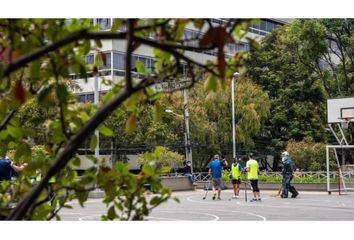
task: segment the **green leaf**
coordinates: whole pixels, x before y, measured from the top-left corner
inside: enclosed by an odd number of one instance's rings
[[[8,145],[6,143],[2,142],[0,142],[0,156],[6,156],[8,148]]]
[[[7,127],[8,134],[13,137],[18,139],[21,138],[22,138],[22,130],[18,127],[16,127],[9,125]]]
[[[61,103],[66,103],[67,99],[69,95],[69,94],[66,87],[64,85],[60,84],[58,84],[56,88],[56,93],[57,97]]]
[[[111,137],[113,136],[113,132],[110,128],[103,126],[102,126],[98,128],[99,132],[102,134],[107,137]]]
[[[210,76],[205,83],[205,88],[207,91],[211,91],[216,92],[218,87],[218,82],[215,76],[214,75],[210,75]]]
[[[161,121],[163,115],[164,109],[159,102],[156,102],[154,108],[154,119],[156,122]]]
[[[152,166],[148,165],[143,165],[142,172],[148,176],[153,176],[154,174],[154,168],[153,170]]]
[[[85,66],[81,64],[79,64],[78,67],[78,72],[82,78],[87,79],[87,70]]]
[[[28,144],[24,142],[21,142],[17,144],[17,147],[14,156],[14,160],[16,161],[25,160],[23,161],[31,160],[31,150]]]
[[[176,38],[179,39],[181,39],[183,37],[185,28],[189,21],[188,19],[179,19],[178,18],[177,23]]]
[[[54,103],[54,100],[52,96],[52,90],[53,90],[52,86],[50,86],[41,91],[38,97],[38,99],[39,103],[45,106],[49,106],[49,105]]]
[[[102,48],[102,43],[100,39],[95,39],[95,43],[98,48]]]
[[[77,156],[76,156],[72,158],[71,163],[75,166],[80,166],[81,162],[80,158]]]
[[[0,140],[5,140],[8,136],[8,131],[6,130],[2,130],[4,131],[0,131]]]
[[[138,73],[145,74],[146,74],[146,70],[144,64],[139,60],[137,60],[135,64],[136,64],[136,66]]]
[[[2,119],[6,116],[7,112],[7,102],[6,104],[5,100],[0,100],[0,123]]]
[[[116,216],[115,208],[114,205],[110,207],[107,213],[108,218],[111,220],[113,220]]]
[[[35,60],[37,61],[33,61],[30,65],[30,69],[29,70],[30,74],[30,78],[33,80],[39,80],[40,78],[40,66],[41,64],[39,60]]]
[[[258,42],[253,39],[249,37],[246,37],[246,38],[251,45],[255,48],[257,49],[260,48],[260,44]]]
[[[97,145],[97,136],[96,135],[92,135],[91,144],[90,142],[90,147],[91,151],[94,151]]]
[[[120,27],[124,20],[125,19],[114,19],[111,29],[111,31],[117,31]]]
[[[126,129],[128,133],[132,133],[135,129],[136,128],[137,118],[135,114],[131,114],[133,115],[130,115],[126,123]]]
[[[87,122],[89,119],[89,117],[87,113],[82,111],[81,113],[80,111],[80,117],[83,123]]]
[[[88,192],[76,191],[76,194],[78,198],[80,206],[83,207],[84,207],[83,203],[88,199]]]
[[[153,197],[150,202],[150,204],[154,206],[154,205],[158,205],[161,201],[161,198],[157,196],[155,197]]]

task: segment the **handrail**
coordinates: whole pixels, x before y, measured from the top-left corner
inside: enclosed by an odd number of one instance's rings
[[[298,172],[294,172],[294,176],[297,177],[306,177],[321,178],[326,179],[327,177],[327,172],[325,171],[300,171]],[[194,172],[193,175],[194,179],[198,182],[203,182],[208,181],[212,178],[211,177],[208,173],[209,172]],[[260,171],[259,176],[263,176],[282,177],[282,172]],[[335,178],[339,175],[337,171],[331,171],[329,174],[331,178]],[[349,172],[343,175],[345,177],[349,176],[348,177],[352,175],[353,174]]]

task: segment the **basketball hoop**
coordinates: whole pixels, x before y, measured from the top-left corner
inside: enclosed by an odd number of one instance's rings
[[[341,126],[343,130],[347,130],[349,126],[349,124],[350,118],[344,118],[342,119],[345,121],[341,122]]]

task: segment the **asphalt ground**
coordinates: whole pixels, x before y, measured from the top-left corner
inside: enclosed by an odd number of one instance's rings
[[[206,195],[204,190],[174,192],[173,196],[179,198],[180,203],[171,200],[159,206],[145,219],[149,221],[341,221],[354,220],[354,194],[340,195],[336,192],[329,195],[325,192],[300,192],[300,195],[295,199],[290,198],[284,199],[270,196],[277,191],[261,191],[262,202],[249,202],[252,197],[252,193],[248,190],[248,201],[245,201],[245,192],[241,190],[239,199],[230,199],[232,195],[232,190],[223,190],[221,196],[221,200],[212,200],[212,195],[210,190],[205,200],[202,198]],[[60,213],[62,220],[81,221],[95,221],[100,220],[100,216],[106,212],[106,208],[101,199],[88,199],[83,208],[75,201],[69,203],[74,209],[63,209]]]

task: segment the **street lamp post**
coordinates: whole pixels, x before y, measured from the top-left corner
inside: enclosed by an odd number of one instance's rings
[[[232,131],[233,149],[233,158],[236,158],[236,137],[235,120],[235,104],[234,93],[235,89],[234,84],[235,79],[238,79],[240,76],[241,75],[237,72],[236,71],[233,75],[231,84],[231,88],[232,106]]]
[[[186,108],[186,104],[184,108],[183,116],[175,113],[172,111],[174,110],[166,109],[165,112],[173,114],[180,117],[183,117],[184,121],[184,129],[185,147],[186,161],[190,161],[191,163],[191,173],[193,173],[192,153],[191,145],[190,144],[189,123],[189,119],[188,108]],[[186,94],[188,93],[183,93]]]
[[[94,104],[98,105],[99,101],[99,90],[98,75],[98,71],[94,77]],[[95,149],[95,154],[94,154],[97,159],[99,158],[99,132],[97,128],[95,131],[95,134],[97,139],[97,143]]]

